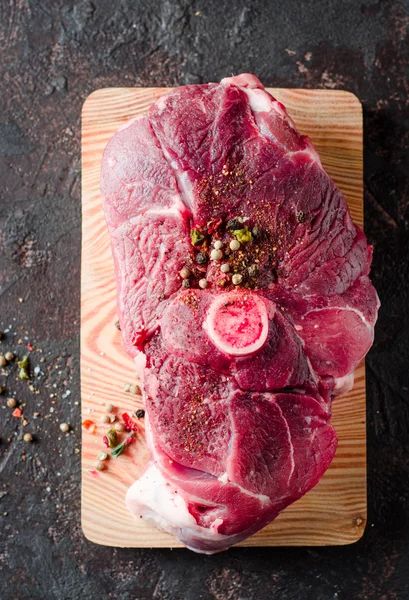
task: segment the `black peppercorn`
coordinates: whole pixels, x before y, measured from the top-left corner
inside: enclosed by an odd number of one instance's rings
[[[207,255],[203,253],[198,253],[196,257],[196,262],[199,264],[203,264],[207,262]]]
[[[242,223],[237,219],[232,219],[228,221],[226,227],[229,230],[234,230],[239,229],[242,227]]]

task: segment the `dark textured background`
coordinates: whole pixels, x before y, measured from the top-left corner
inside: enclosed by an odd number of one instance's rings
[[[0,596],[1,600],[44,599],[215,600],[312,599],[409,599],[409,351],[408,327],[409,253],[409,1],[340,0],[267,2],[243,0],[153,1],[98,0],[90,1],[0,0],[0,286],[0,331],[8,330],[0,351],[13,350],[21,357],[28,342],[35,346],[30,364],[43,370],[29,385],[16,379],[16,365],[2,371],[0,383],[6,389],[0,400]],[[197,556],[185,550],[121,550],[95,546],[84,539],[80,525],[80,440],[79,368],[80,189],[80,114],[82,102],[93,89],[109,86],[159,86],[212,81],[243,71],[254,71],[266,85],[352,90],[363,101],[365,125],[365,227],[375,251],[372,276],[382,302],[375,344],[368,357],[368,465],[369,523],[362,540],[353,546],[336,548],[236,549],[211,557]],[[23,404],[26,427],[4,404],[13,395]],[[65,420],[77,428],[70,436],[62,436],[57,424]],[[26,431],[34,431],[36,442],[28,446],[21,439]]]

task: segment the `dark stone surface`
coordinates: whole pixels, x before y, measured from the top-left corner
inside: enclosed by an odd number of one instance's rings
[[[0,376],[0,385],[6,388],[0,400],[0,594],[1,600],[73,600],[116,598],[168,600],[359,599],[389,600],[409,598],[409,351],[408,328],[409,298],[409,4],[407,0],[248,1],[241,0],[153,1],[99,0],[90,1],[14,0],[0,2],[0,239],[1,331],[8,330],[0,351],[12,350],[21,356],[28,341],[36,348],[31,354],[31,367],[40,366],[43,374],[33,379],[34,391],[16,378],[17,366],[7,367]],[[368,357],[368,462],[369,524],[360,543],[340,548],[235,549],[213,557],[197,556],[185,550],[138,550],[97,547],[84,539],[80,525],[80,456],[74,452],[80,445],[79,370],[80,178],[80,114],[82,102],[93,89],[109,86],[172,85],[213,80],[246,70],[256,73],[266,85],[350,89],[363,101],[365,124],[365,222],[367,235],[375,247],[372,277],[383,303],[374,346]],[[4,404],[10,395],[22,402],[26,426]],[[57,427],[62,420],[71,423],[76,430],[66,438]],[[33,431],[36,442],[30,445],[21,440],[24,432]]]

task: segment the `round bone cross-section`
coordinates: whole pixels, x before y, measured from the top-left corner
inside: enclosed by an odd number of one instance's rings
[[[195,552],[212,553],[223,550],[259,530],[318,483],[334,456],[338,440],[330,421],[332,399],[352,386],[354,370],[371,346],[378,307],[377,295],[368,277],[373,252],[361,230],[353,224],[344,197],[326,173],[310,140],[299,133],[283,105],[266,92],[256,76],[244,74],[214,83],[177,88],[160,98],[145,115],[121,127],[105,149],[101,175],[101,189],[115,264],[118,312],[125,349],[134,358],[142,381],[146,415],[147,442],[152,456],[144,475],[129,488],[125,502],[135,518],[143,517],[169,532]]]
[[[268,335],[268,320],[267,309],[263,299],[252,293],[244,291],[227,293],[217,296],[209,306],[207,316],[203,326],[212,341],[220,350],[232,356],[243,356],[251,354],[263,347]]]

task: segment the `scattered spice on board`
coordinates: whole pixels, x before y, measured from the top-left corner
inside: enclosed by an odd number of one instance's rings
[[[124,420],[125,427],[127,431],[132,431],[136,432],[138,431],[138,427],[137,425],[127,413],[123,413],[122,416],[123,422]]]
[[[144,418],[145,414],[145,410],[141,409],[138,409],[135,414],[138,419]]]
[[[97,427],[94,421],[90,420],[85,420],[82,424],[83,427],[90,433],[95,434],[97,430]]]
[[[118,434],[116,430],[112,428],[108,430],[106,434],[103,438],[104,444],[108,447],[113,448],[117,446],[118,442]]]
[[[17,364],[20,370],[19,371],[19,378],[23,380],[28,380],[29,378],[28,367],[29,369],[29,361],[28,356],[23,356],[23,357]]]
[[[111,452],[111,456],[116,457],[120,456],[126,447],[132,442],[134,435],[134,431],[131,431],[124,441],[116,446]]]
[[[20,418],[22,415],[22,410],[19,408],[17,408],[13,411],[12,415],[13,417]]]
[[[139,385],[126,383],[125,385],[124,383],[124,390],[127,394],[128,393],[135,395],[140,395],[141,393],[140,387],[138,386]]]

